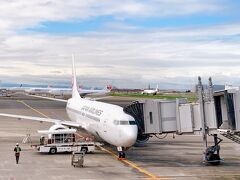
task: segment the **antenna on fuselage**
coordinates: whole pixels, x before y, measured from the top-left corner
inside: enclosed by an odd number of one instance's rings
[[[76,77],[75,61],[74,55],[73,53],[72,56],[72,98],[81,98],[79,94],[78,89]]]

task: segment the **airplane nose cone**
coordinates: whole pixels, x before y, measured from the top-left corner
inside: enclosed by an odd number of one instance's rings
[[[135,144],[135,143],[137,139],[137,126],[131,126],[131,128],[128,128],[124,129],[122,134],[123,136],[124,141],[123,144],[124,147],[130,147]]]

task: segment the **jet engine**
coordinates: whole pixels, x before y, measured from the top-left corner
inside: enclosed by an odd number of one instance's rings
[[[56,124],[52,126],[51,126],[48,131],[50,132],[53,131],[65,129],[69,129],[68,128],[60,124]],[[49,139],[52,138],[52,134],[48,134],[48,137]]]

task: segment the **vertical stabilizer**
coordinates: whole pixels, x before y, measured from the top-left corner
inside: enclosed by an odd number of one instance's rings
[[[73,53],[72,55],[72,98],[81,98],[79,94],[78,89],[76,76],[75,61]]]

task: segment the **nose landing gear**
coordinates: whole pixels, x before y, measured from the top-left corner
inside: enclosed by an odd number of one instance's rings
[[[126,156],[124,150],[126,149],[123,147],[117,147],[118,153],[118,160],[123,160],[127,159],[125,158]]]
[[[121,151],[123,152],[119,152],[119,155],[118,160],[125,160],[126,159],[125,156],[125,152]]]

